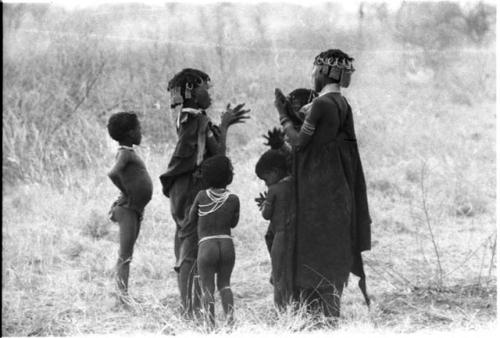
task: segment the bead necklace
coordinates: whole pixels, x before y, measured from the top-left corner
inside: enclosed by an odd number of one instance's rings
[[[230,194],[231,193],[227,190],[225,188],[222,192],[218,193],[211,189],[207,189],[206,191],[207,195],[211,201],[210,203],[206,204],[201,204],[199,205],[198,214],[200,216],[205,216],[216,211],[217,210],[225,203]],[[201,208],[209,208],[209,209],[205,211],[201,210]]]

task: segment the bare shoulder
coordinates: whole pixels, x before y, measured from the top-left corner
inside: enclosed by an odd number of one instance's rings
[[[235,193],[230,193],[228,197],[228,200],[235,201],[239,201],[239,199],[238,195],[234,194]]]
[[[227,202],[233,205],[235,205],[235,206],[240,204],[239,198],[236,194],[232,193],[228,196]]]
[[[197,194],[195,198],[195,200],[202,201],[205,199],[209,199],[208,198],[206,190],[200,190]]]

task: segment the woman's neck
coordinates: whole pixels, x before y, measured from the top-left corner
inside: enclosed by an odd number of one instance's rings
[[[341,92],[339,83],[328,83],[323,87],[318,96],[320,96],[331,92],[335,92],[339,93]]]

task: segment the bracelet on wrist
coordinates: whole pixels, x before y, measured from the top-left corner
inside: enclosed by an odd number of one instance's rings
[[[280,123],[283,127],[287,122],[290,122],[289,118],[285,116],[281,116],[283,117],[280,117]]]

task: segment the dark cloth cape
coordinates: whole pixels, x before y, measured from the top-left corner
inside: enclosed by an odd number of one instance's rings
[[[315,131],[310,142],[302,148],[296,149],[294,156],[295,196],[296,209],[295,222],[295,255],[293,259],[294,279],[294,287],[305,289],[326,287],[339,282],[346,283],[350,271],[362,278],[364,284],[364,274],[361,256],[361,252],[371,248],[371,220],[369,215],[365,181],[355,136],[352,111],[344,97],[337,93],[330,93],[315,99],[323,101],[315,107],[321,107],[323,118],[317,123]]]
[[[178,141],[166,172],[160,176],[163,192],[166,197],[170,197],[170,190],[176,178],[186,173],[193,173],[197,167],[197,159],[198,155],[199,139],[206,137],[207,132],[211,126],[211,124],[206,114],[202,113],[197,115],[190,115],[186,121],[178,128]]]
[[[194,199],[199,191],[205,188],[200,176],[198,175],[197,170],[199,167],[198,159],[200,150],[204,159],[212,155],[206,148],[205,140],[209,131],[213,132],[216,138],[218,134],[218,128],[212,124],[204,112],[198,114],[189,114],[181,124],[177,130],[178,138],[177,144],[168,166],[166,172],[159,177],[162,185],[164,195],[169,198],[171,213],[176,225],[176,238],[183,239],[189,236],[196,236],[196,224],[192,224],[189,219],[189,212]],[[176,256],[179,265],[187,257],[193,256],[191,249],[183,250],[180,243],[175,249]],[[179,257],[182,252],[186,253],[183,257]]]

